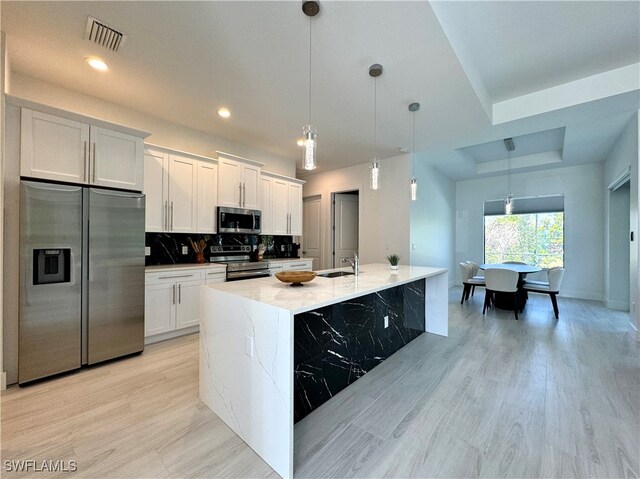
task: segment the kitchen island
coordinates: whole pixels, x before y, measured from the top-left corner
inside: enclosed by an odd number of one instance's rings
[[[292,287],[272,277],[202,286],[200,303],[200,398],[283,478],[293,477],[294,422],[313,410],[423,332],[446,336],[448,332],[448,282],[446,269],[429,267],[401,266],[394,273],[386,264],[362,264],[360,276],[320,277],[302,287]]]

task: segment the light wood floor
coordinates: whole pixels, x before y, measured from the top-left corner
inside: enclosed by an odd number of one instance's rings
[[[615,478],[640,477],[640,345],[635,342],[625,314],[603,308],[599,303],[559,298],[560,321],[554,319],[548,296],[532,295],[519,322],[509,312],[493,311],[482,317],[482,291],[462,307],[459,303],[460,289],[452,289],[450,303],[450,335],[447,339],[425,334],[300,422],[296,427],[296,477],[438,477],[442,478],[513,477],[600,477]],[[149,346],[143,355],[90,369],[25,388],[12,387],[1,396],[2,461],[21,459],[78,461],[78,477],[277,477],[274,472],[198,399],[197,335]],[[3,477],[22,476],[2,470]]]

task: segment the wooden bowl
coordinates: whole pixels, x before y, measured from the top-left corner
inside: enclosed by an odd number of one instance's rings
[[[303,286],[302,283],[312,281],[316,276],[316,272],[308,271],[283,271],[275,274],[276,278],[280,281],[286,283],[291,283],[291,286],[294,287]]]

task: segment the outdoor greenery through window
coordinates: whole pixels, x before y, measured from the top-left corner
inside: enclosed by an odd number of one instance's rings
[[[485,263],[502,263],[506,261],[518,261],[544,268],[564,267],[564,212],[555,212],[553,213],[523,214],[484,216],[484,223]]]

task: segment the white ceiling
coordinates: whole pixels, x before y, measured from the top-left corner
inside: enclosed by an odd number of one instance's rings
[[[460,45],[464,45],[492,102],[638,61],[638,43],[637,2],[512,2],[438,2],[434,8],[427,2],[322,1],[320,14],[312,20],[312,123],[318,130],[319,172],[368,161],[373,153],[373,79],[367,75],[371,63],[381,63],[386,71],[378,79],[378,157],[397,156],[397,146],[411,146],[411,115],[406,108],[411,101],[420,101],[421,109],[416,114],[416,160],[429,162],[455,180],[476,176],[474,162],[455,153],[457,148],[554,128],[566,128],[562,165],[601,161],[639,102],[608,99],[493,127],[469,78],[469,62],[460,62]],[[2,2],[2,29],[6,34],[13,70],[199,130],[243,143],[297,161],[302,153],[295,143],[308,117],[308,59],[309,19],[301,13],[301,1],[215,2]],[[88,14],[129,34],[123,49],[113,54],[82,39]],[[110,73],[100,75],[88,68],[82,59],[90,55],[102,56],[110,66]],[[229,107],[233,116],[225,122],[214,113],[221,106]],[[452,32],[451,25],[459,24],[461,33]]]

